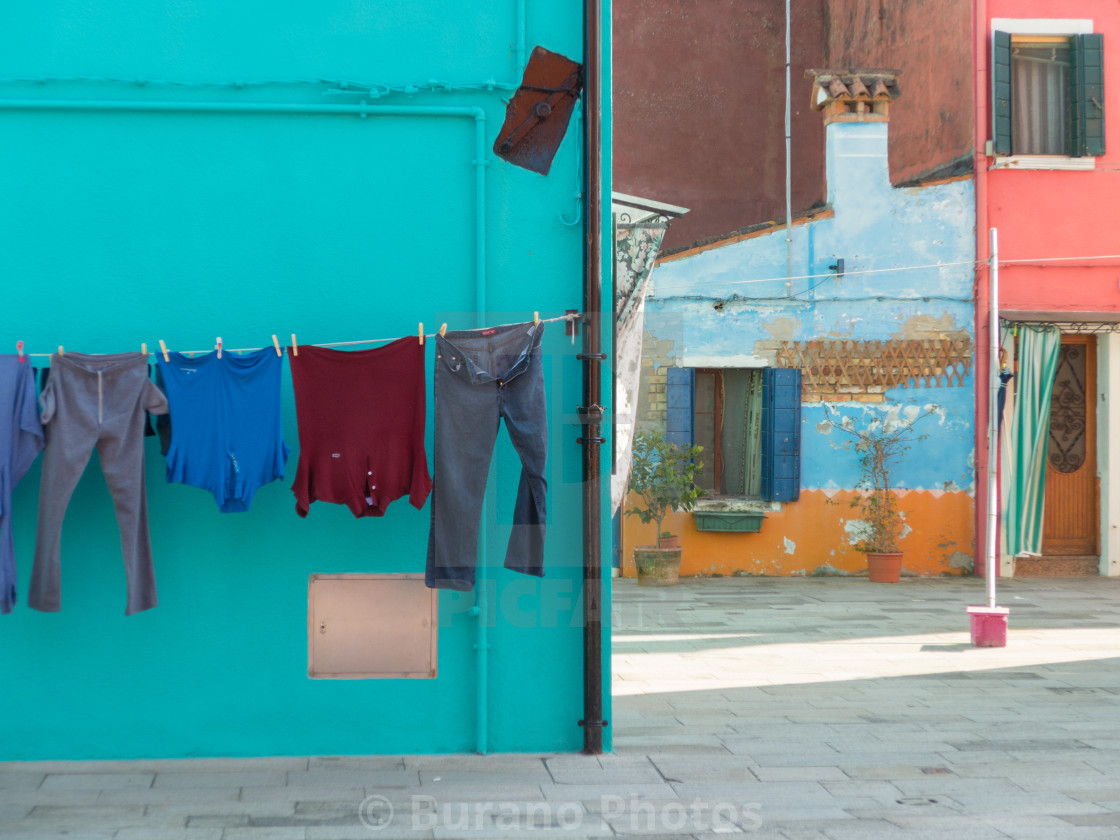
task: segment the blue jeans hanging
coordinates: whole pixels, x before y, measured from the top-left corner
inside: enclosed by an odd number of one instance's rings
[[[466,591],[474,587],[480,517],[489,467],[500,420],[504,422],[522,465],[505,565],[507,569],[542,577],[547,483],[544,475],[548,449],[547,412],[540,348],[544,322],[519,324],[481,330],[448,332],[437,340],[434,382],[434,475],[426,579],[428,587]]]

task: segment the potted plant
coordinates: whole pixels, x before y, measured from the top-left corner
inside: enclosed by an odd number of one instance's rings
[[[626,515],[636,516],[645,524],[656,523],[657,546],[635,546],[634,555],[639,585],[659,586],[674,585],[678,580],[682,549],[676,543],[676,538],[663,529],[663,521],[669,510],[691,511],[695,503],[705,492],[693,483],[703,463],[698,459],[703,447],[698,446],[682,447],[669,442],[662,433],[640,432],[634,438],[629,488],[640,497],[641,505],[633,504],[625,511]],[[665,543],[675,541],[671,547]]]
[[[832,426],[855,438],[854,446],[859,466],[859,478],[856,484],[857,493],[849,505],[857,510],[866,530],[855,549],[867,555],[869,579],[874,582],[899,582],[903,556],[901,548],[903,525],[896,490],[902,489],[893,479],[892,474],[914,442],[924,440],[928,435],[914,435],[915,424],[936,411],[936,407],[928,407],[913,419],[877,418],[861,429],[856,428],[851,418],[845,417],[838,422],[829,411],[828,420]]]

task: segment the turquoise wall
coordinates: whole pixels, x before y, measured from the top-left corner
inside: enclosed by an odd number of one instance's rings
[[[8,353],[21,338],[29,351],[122,352],[165,341],[171,349],[208,350],[220,334],[226,348],[257,347],[294,332],[301,343],[399,337],[446,322],[454,329],[558,315],[582,307],[582,226],[563,223],[576,218],[583,122],[573,122],[547,178],[510,166],[490,153],[518,69],[518,3],[453,0],[377,3],[337,0],[230,4],[209,0],[55,0],[0,9],[0,100],[209,102],[479,107],[485,114],[485,312],[477,312],[475,121],[470,117],[223,114],[0,110],[0,269],[6,290],[0,329]],[[285,478],[260,490],[249,513],[222,515],[206,491],[164,482],[164,463],[153,438],[147,442],[148,502],[160,606],[130,618],[124,616],[125,583],[112,504],[94,457],[70,505],[63,533],[62,612],[42,615],[24,605],[34,547],[39,466],[24,479],[13,500],[20,603],[1,623],[3,759],[573,750],[582,746],[582,639],[579,426],[581,366],[561,324],[552,324],[543,347],[550,410],[549,529],[544,580],[515,576],[501,568],[521,464],[501,431],[485,509],[489,644],[485,732],[479,730],[473,594],[441,593],[438,676],[435,680],[312,680],[307,677],[307,588],[309,574],[423,572],[429,516],[398,499],[383,519],[356,519],[344,508],[318,503],[301,521],[289,489],[299,452],[290,374],[284,373],[284,432],[292,451]],[[582,59],[582,3],[567,0],[528,4],[524,42]],[[428,343],[430,459],[433,343]],[[604,190],[610,190],[609,154],[604,156]]]

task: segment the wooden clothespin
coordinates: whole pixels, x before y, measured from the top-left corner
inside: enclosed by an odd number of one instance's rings
[[[60,357],[64,355],[64,347],[61,345],[59,345],[58,350],[58,354]]]
[[[538,325],[540,321],[539,316],[539,312],[534,310],[533,315],[533,320],[534,326]]]
[[[292,355],[294,356],[298,356],[298,347],[296,339],[296,334],[292,333],[291,335]]]
[[[24,340],[17,340],[16,345],[19,362],[24,362],[25,358],[23,352],[24,344]]]
[[[420,346],[424,346],[424,339],[425,341],[423,322],[419,322],[419,342]]]
[[[216,342],[217,358],[221,360],[222,354],[222,339],[220,336],[216,338]]]
[[[441,337],[445,336],[447,328],[447,323],[443,323],[439,330],[439,334]]]
[[[271,336],[277,356],[282,356],[282,352],[279,344],[277,335],[275,333]]]
[[[159,340],[159,344],[163,358],[165,362],[170,362],[169,355],[164,339]]]
[[[141,353],[146,359],[148,354],[147,344],[142,342],[141,349]]]

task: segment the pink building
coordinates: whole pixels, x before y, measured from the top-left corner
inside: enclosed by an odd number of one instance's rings
[[[1000,489],[1004,518],[1000,575],[1120,575],[1120,483],[1120,412],[1120,299],[1120,103],[1115,102],[1120,76],[1120,5],[1092,0],[977,0],[975,6],[975,161],[977,224],[977,535],[984,535],[987,474],[990,349],[989,228],[998,230],[1000,354],[1013,383],[1000,434]],[[977,538],[977,570],[983,568],[984,542]],[[1114,95],[1106,108],[1106,91]]]

